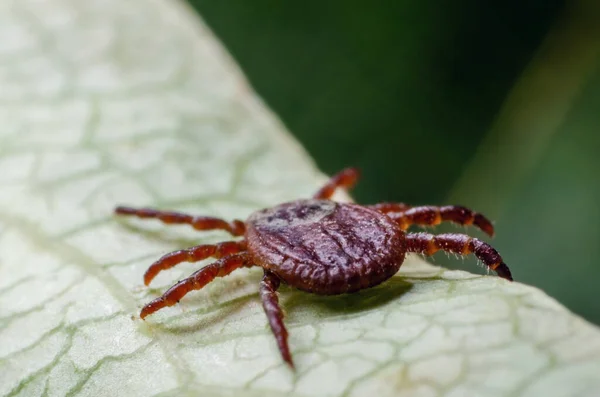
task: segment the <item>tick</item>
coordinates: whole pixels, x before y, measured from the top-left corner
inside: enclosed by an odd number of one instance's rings
[[[431,255],[440,250],[460,255],[473,254],[499,276],[512,281],[510,270],[494,248],[482,241],[464,234],[405,233],[411,225],[433,226],[445,221],[476,226],[492,237],[494,230],[491,222],[482,215],[462,206],[411,206],[401,203],[383,203],[365,206],[348,203],[338,203],[330,199],[337,188],[351,188],[358,180],[358,170],[348,167],[333,177],[310,199],[301,199],[253,212],[246,221],[234,220],[230,222],[217,218],[144,208],[117,207],[116,214],[158,219],[167,224],[187,224],[198,230],[220,229],[243,238],[211,245],[200,245],[166,254],[151,265],[144,275],[144,282],[147,286],[158,273],[184,262],[195,262],[211,257],[218,259],[175,284],[162,295],[143,307],[140,314],[141,319],[165,307],[175,305],[190,291],[199,290],[216,278],[226,276],[239,268],[259,266],[264,272],[259,291],[263,307],[283,360],[293,368],[293,363],[287,340],[288,335],[276,292],[281,282],[307,292],[324,295],[350,293],[375,286],[387,280],[397,272],[409,252]]]

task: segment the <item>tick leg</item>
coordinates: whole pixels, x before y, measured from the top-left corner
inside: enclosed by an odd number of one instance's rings
[[[294,366],[288,344],[288,333],[283,322],[284,315],[279,305],[277,290],[280,284],[279,278],[273,273],[265,269],[263,278],[260,284],[260,294],[264,310],[266,314],[272,331],[275,337],[281,354],[284,361],[294,368]]]
[[[139,315],[143,319],[149,315],[165,307],[174,305],[180,301],[185,295],[191,291],[200,289],[217,277],[224,277],[240,267],[248,267],[253,266],[246,253],[229,255],[195,272],[187,278],[178,282],[170,288],[160,297],[152,301],[143,307]]]
[[[496,250],[488,244],[470,236],[462,234],[446,234],[434,235],[427,233],[410,233],[406,235],[407,248],[407,252],[414,252],[424,254],[429,256],[440,250],[461,255],[467,255],[472,253],[488,267],[496,272],[499,277],[512,281],[513,279],[510,270]]]
[[[387,214],[393,212],[404,212],[412,207],[404,203],[397,203],[386,202],[365,206],[378,211]]]
[[[235,236],[240,236],[244,234],[245,230],[245,224],[239,220],[235,220],[228,222],[219,218],[199,216],[194,216],[182,213],[169,211],[165,211],[149,208],[133,208],[120,206],[115,209],[115,213],[119,215],[127,215],[134,216],[145,219],[149,218],[158,219],[164,223],[169,224],[187,224],[198,230],[213,230],[218,229],[227,231]]]
[[[246,250],[246,242],[243,240],[238,242],[232,241],[224,242],[212,245],[201,245],[185,249],[172,252],[165,255],[152,264],[147,270],[144,275],[144,284],[148,285],[159,272],[173,267],[182,262],[196,262],[211,257],[218,259]]]
[[[342,187],[348,189],[352,188],[356,183],[359,177],[359,173],[358,169],[354,168],[346,168],[341,171],[332,177],[312,198],[319,199],[330,199],[334,193],[337,188]]]
[[[374,206],[370,207],[385,213],[397,222],[404,231],[413,224],[420,225],[437,225],[444,221],[448,221],[463,225],[474,225],[490,236],[494,236],[494,229],[491,221],[481,214],[464,207],[454,205],[437,207],[435,206],[427,206],[409,207],[404,204],[399,203],[399,208],[406,207],[406,209],[401,209],[397,211],[388,203],[384,203],[382,209],[379,209]]]

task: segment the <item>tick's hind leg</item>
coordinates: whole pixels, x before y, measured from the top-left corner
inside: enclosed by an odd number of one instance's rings
[[[219,259],[235,253],[238,253],[246,249],[246,244],[244,240],[237,242],[231,241],[208,245],[201,245],[182,250],[172,252],[165,255],[152,264],[147,270],[144,275],[144,284],[148,285],[159,272],[173,267],[183,262],[196,262],[211,257]]]
[[[492,223],[486,217],[479,213],[464,207],[454,205],[437,207],[435,206],[424,206],[410,207],[401,203],[396,204],[388,203],[369,206],[386,214],[397,222],[404,231],[412,225],[423,225],[432,226],[440,224],[443,221],[448,221],[462,225],[474,225],[490,236],[494,236],[494,229]]]
[[[165,307],[174,305],[189,292],[194,290],[198,290],[202,288],[217,277],[224,277],[240,267],[248,267],[253,266],[246,252],[232,255],[223,258],[195,272],[187,278],[178,282],[169,289],[160,297],[152,301],[143,307],[139,315],[143,319],[147,316]]]
[[[178,212],[166,211],[149,208],[133,208],[120,206],[115,209],[115,213],[119,215],[128,215],[146,219],[150,218],[154,219],[158,219],[167,224],[186,224],[191,226],[197,230],[214,230],[218,229],[227,231],[235,236],[240,236],[244,234],[245,230],[245,224],[239,220],[235,220],[228,222],[219,218],[200,216],[194,216]]]
[[[280,284],[279,278],[272,272],[265,270],[263,278],[260,284],[260,294],[264,310],[266,314],[272,331],[276,339],[278,347],[283,358],[293,369],[294,367],[288,344],[288,333],[283,322],[284,315],[279,305],[277,290]]]
[[[439,250],[441,250],[461,255],[467,255],[472,253],[490,269],[495,271],[499,277],[512,281],[513,279],[510,270],[496,250],[488,244],[470,236],[462,234],[446,234],[434,235],[427,233],[408,233],[406,236],[407,248],[407,252],[414,252],[428,255],[432,255]]]
[[[330,199],[334,193],[337,188],[342,187],[348,189],[352,188],[356,183],[358,179],[359,175],[358,169],[354,168],[347,168],[334,175],[312,198],[319,199]]]

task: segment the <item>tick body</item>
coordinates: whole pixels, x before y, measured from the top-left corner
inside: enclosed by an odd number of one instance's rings
[[[254,213],[248,220],[246,233],[248,252],[256,264],[274,273],[285,283],[307,292],[329,295],[353,292],[379,284],[396,273],[404,259],[406,248],[404,233],[394,221],[380,212],[354,204],[343,204],[328,200],[314,200],[298,200]]]
[[[151,265],[143,277],[147,286],[159,272],[183,262],[195,262],[211,257],[218,259],[171,287],[163,295],[144,306],[140,314],[141,319],[163,308],[174,305],[190,291],[200,289],[217,277],[225,276],[239,268],[257,266],[263,268],[264,274],[260,286],[260,295],[266,315],[284,360],[293,368],[293,363],[287,341],[288,334],[283,321],[283,314],[278,301],[277,289],[282,282],[306,292],[327,295],[350,293],[380,284],[395,274],[401,266],[407,251],[430,255],[440,250],[461,255],[474,254],[489,268],[505,279],[512,280],[510,271],[496,250],[481,240],[462,234],[450,234],[406,233],[411,225],[434,226],[445,220],[465,225],[473,224],[488,234],[493,236],[493,225],[482,215],[461,206],[411,206],[401,203],[385,203],[368,206],[331,201],[330,198],[338,187],[351,188],[358,178],[358,172],[350,167],[335,175],[313,198],[289,202],[255,212],[245,222],[238,220],[230,222],[217,218],[196,216],[152,209],[117,207],[116,214],[158,219],[168,224],[187,224],[198,230],[222,229],[242,239],[211,245],[201,245],[167,254]]]

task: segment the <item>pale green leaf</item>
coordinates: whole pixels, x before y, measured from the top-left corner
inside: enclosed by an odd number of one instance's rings
[[[282,363],[257,295],[261,269],[244,269],[186,297],[178,306],[161,311],[144,323],[137,317],[140,307],[175,281],[198,267],[188,263],[159,276],[150,289],[143,286],[141,277],[147,265],[167,250],[229,238],[223,233],[194,233],[184,227],[166,227],[158,223],[116,219],[110,214],[116,204],[148,205],[241,219],[258,208],[311,194],[324,179],[301,149],[251,91],[241,74],[204,25],[178,2],[163,0],[9,0],[0,3],[0,300],[0,396],[140,396],[159,395],[250,396],[290,395],[297,396],[483,396],[567,396],[600,394],[600,332],[537,290],[501,279],[439,269],[411,257],[395,278],[378,287],[347,296],[320,297],[283,288],[281,296],[297,368],[294,373]],[[518,277],[519,262],[510,263]]]

